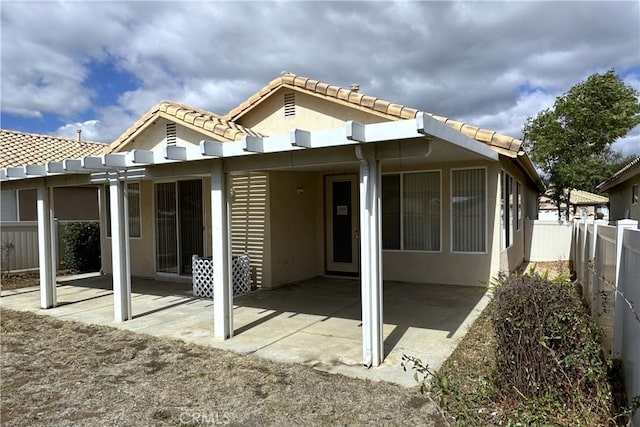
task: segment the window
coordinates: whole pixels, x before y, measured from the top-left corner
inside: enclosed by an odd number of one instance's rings
[[[441,175],[440,171],[423,172],[382,175],[382,221],[383,249],[392,250],[431,251],[440,251],[441,247]]]
[[[520,182],[517,182],[516,185],[516,216],[517,220],[516,224],[517,230],[521,230],[522,216],[522,201],[521,186]]]
[[[137,238],[141,237],[141,219],[140,196],[140,183],[127,183],[128,208],[129,224],[129,238]],[[110,191],[109,186],[106,186],[106,199],[107,237],[111,237],[111,223],[110,200]]]
[[[631,204],[634,205],[638,203],[639,201],[639,186],[638,184],[634,184],[633,186],[632,184],[632,191]]]
[[[513,180],[512,176],[502,170],[501,175],[501,229],[501,245],[503,250],[511,246],[513,242],[514,226],[514,199]]]
[[[451,220],[452,252],[482,253],[486,252],[486,168],[474,168],[472,169],[460,169],[451,171]]]

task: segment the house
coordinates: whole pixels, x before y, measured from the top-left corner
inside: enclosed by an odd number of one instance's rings
[[[607,197],[582,190],[572,189],[569,196],[569,203],[572,209],[572,213],[575,218],[605,219],[608,215],[608,206],[609,200]]]
[[[100,155],[105,148],[106,144],[10,130],[0,129],[0,168],[42,163],[50,161],[60,161],[66,158],[71,158]],[[55,214],[58,219],[65,220],[99,220],[98,193],[98,187],[83,187],[59,187],[54,189],[54,196]],[[9,190],[1,189],[0,221],[36,221],[37,217],[36,206],[36,190],[32,189],[18,190]]]
[[[640,220],[640,203],[639,199],[640,195],[640,156],[639,156],[614,174],[608,179],[597,186],[597,190],[602,193],[607,193],[609,197],[610,207],[610,220],[629,219]]]
[[[360,277],[362,295],[363,364],[376,367],[382,360],[382,280],[447,284],[455,294],[455,285],[486,286],[499,271],[512,272],[524,259],[524,219],[537,217],[537,196],[545,188],[518,139],[359,93],[359,87],[343,88],[285,72],[224,116],[167,100],[154,106],[110,145],[103,155],[4,170],[3,184],[17,188],[38,188],[42,236],[48,235],[47,188],[69,185],[100,185],[103,271],[113,274],[115,319],[123,321],[131,318],[130,276],[171,279],[190,278],[192,254],[214,257],[214,335],[225,340],[233,335],[233,314],[230,287],[230,256],[249,252],[255,285],[268,289],[322,275]],[[55,306],[55,291],[47,264],[49,249],[41,247],[42,307]]]
[[[604,196],[592,193],[583,190],[571,189],[569,196],[569,218],[578,219],[584,219],[588,218],[595,219],[603,219],[608,218],[609,211],[608,206],[608,198]],[[547,190],[547,192],[539,197],[538,219],[543,220],[558,220],[558,210],[557,203],[553,198],[553,190]],[[566,202],[561,202],[560,220],[567,220],[567,206]]]

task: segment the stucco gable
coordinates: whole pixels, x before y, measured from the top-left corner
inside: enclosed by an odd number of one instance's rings
[[[257,136],[263,136],[258,133],[225,119],[214,113],[171,101],[162,101],[154,106],[141,117],[110,145],[107,152],[116,152],[127,151],[135,148],[146,149],[161,137],[166,141],[167,132],[166,123],[175,123],[177,129],[181,129],[184,137],[177,136],[181,141],[178,145],[193,143],[193,138],[188,137],[195,134],[203,136],[199,138],[225,142],[239,140],[246,135]],[[149,133],[148,128],[154,129]]]
[[[249,110],[238,119],[236,123],[265,135],[275,135],[284,134],[295,128],[309,131],[342,127],[348,120],[353,120],[367,124],[392,120],[390,118],[376,113],[368,109],[359,109],[347,103],[332,101],[313,93],[298,90],[294,87],[283,85],[272,92],[269,96],[262,99],[259,105]]]
[[[228,113],[222,118],[235,122],[249,124],[243,119],[255,110],[261,108],[267,99],[274,97],[281,89],[285,88],[298,93],[302,93],[322,98],[332,103],[348,106],[353,110],[362,111],[379,117],[378,121],[408,119],[415,118],[419,110],[360,93],[358,88],[348,89],[289,73],[284,71],[281,76],[273,80],[261,89]],[[437,120],[444,123],[465,135],[490,146],[500,153],[515,158],[521,150],[522,141],[511,136],[503,135],[491,130],[484,129],[431,113],[427,113]],[[256,122],[253,126],[260,126]]]

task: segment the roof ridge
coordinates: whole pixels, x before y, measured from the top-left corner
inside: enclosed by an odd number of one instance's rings
[[[597,191],[603,191],[603,188],[609,184],[616,181],[620,176],[633,167],[638,164],[640,164],[640,154],[637,157],[621,168],[604,181],[596,186]]]
[[[228,120],[234,120],[262,100],[266,96],[282,87],[290,87],[300,90],[318,94],[352,104],[398,119],[408,119],[415,118],[419,110],[372,96],[367,95],[342,87],[322,82],[285,71],[236,107],[222,117]],[[452,119],[426,112],[426,114],[439,121],[448,125],[464,135],[493,146],[515,152],[519,152],[522,145],[522,140],[508,135],[502,134],[492,130],[482,128]]]

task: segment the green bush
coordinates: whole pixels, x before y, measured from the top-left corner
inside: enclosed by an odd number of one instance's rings
[[[101,267],[100,248],[100,231],[98,222],[79,222],[67,224],[63,237],[65,248],[65,253],[63,261],[67,268],[75,273],[92,272],[99,271]]]
[[[596,330],[582,304],[574,284],[565,280],[550,281],[537,274],[499,277],[490,314],[494,323],[496,342],[496,386],[505,393],[515,394],[515,398],[542,406],[549,411],[557,411],[566,405],[583,410],[588,406],[605,409],[608,404],[607,367],[604,361]],[[562,396],[578,398],[578,402],[563,402]]]

